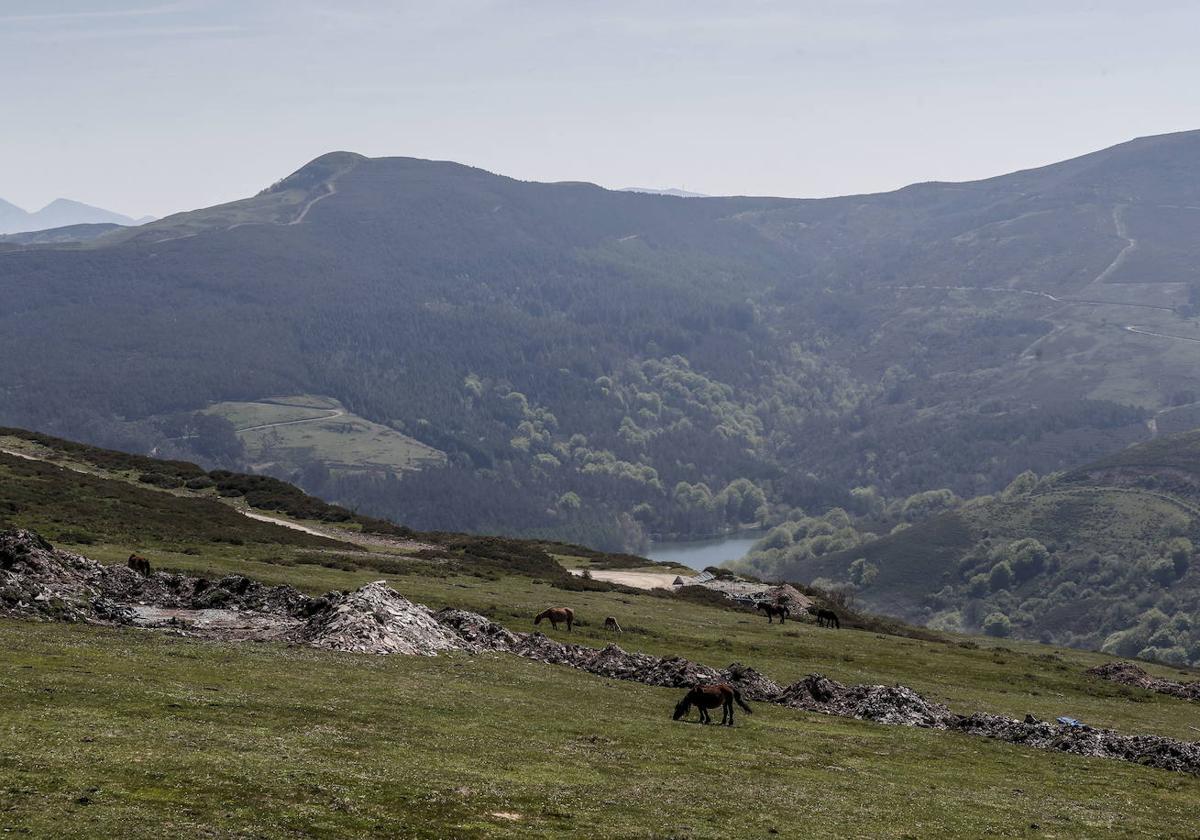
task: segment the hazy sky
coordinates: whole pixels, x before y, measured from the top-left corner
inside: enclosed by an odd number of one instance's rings
[[[32,210],[61,194],[137,216],[198,207],[251,194],[321,153],[335,149],[456,160],[528,180],[590,180],[605,186],[677,186],[700,192],[813,196],[883,190],[916,181],[971,179],[1061,159],[1141,135],[1200,127],[1200,3],[1109,0],[818,0],[709,2],[705,0],[427,0],[420,2],[345,0],[0,0],[0,196]]]

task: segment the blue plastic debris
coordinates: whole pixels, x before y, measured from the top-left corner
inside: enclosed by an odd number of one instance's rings
[[[1085,725],[1080,721],[1071,717],[1063,716],[1056,719],[1058,723],[1067,726],[1074,728],[1079,728]]]

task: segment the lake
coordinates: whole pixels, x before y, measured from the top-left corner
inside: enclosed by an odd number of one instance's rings
[[[661,542],[651,543],[647,555],[652,560],[677,563],[697,569],[702,569],[708,566],[719,566],[727,562],[740,559],[747,554],[754,542],[763,537],[767,531],[744,531],[730,536],[708,540],[676,542]]]

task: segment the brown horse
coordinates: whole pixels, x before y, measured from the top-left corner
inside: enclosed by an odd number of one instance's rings
[[[813,607],[809,607],[808,612],[817,618],[818,625],[828,627],[835,629],[840,629],[840,622],[836,613],[828,609]]]
[[[756,605],[756,609],[765,613],[768,618],[768,623],[773,623],[773,616],[778,616],[781,624],[784,623],[790,612],[787,606],[780,604],[775,604],[765,601],[759,601]]]
[[[608,631],[613,631],[619,634],[623,633],[623,631],[615,617],[609,616],[604,619],[604,629]]]
[[[565,623],[568,631],[571,631],[574,620],[574,613],[572,609],[564,607],[553,607],[545,610],[535,616],[534,623],[535,627],[544,619],[549,620],[553,628],[557,630],[560,622]]]
[[[723,707],[722,725],[733,726],[734,713],[733,706],[735,701],[748,714],[753,714],[752,710],[743,700],[739,690],[728,683],[720,683],[698,686],[690,690],[686,696],[677,704],[673,713],[673,720],[678,721],[689,713],[691,706],[695,705],[699,711],[701,724],[712,723],[707,710],[719,706]]]
[[[136,554],[131,554],[127,562],[128,567],[144,577],[150,576],[151,572],[151,568],[149,560]]]

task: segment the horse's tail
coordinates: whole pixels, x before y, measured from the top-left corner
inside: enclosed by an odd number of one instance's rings
[[[748,714],[753,714],[752,709],[743,701],[740,690],[733,686],[732,690],[734,699],[743,710]]]

